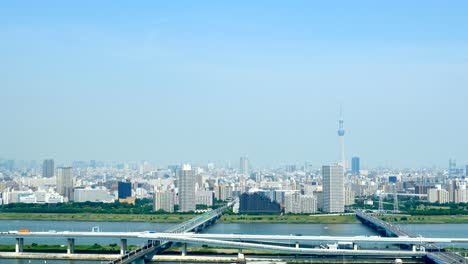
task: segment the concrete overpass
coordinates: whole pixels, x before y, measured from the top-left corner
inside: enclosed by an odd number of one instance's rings
[[[109,237],[118,239],[139,238],[154,240],[169,240],[189,238],[194,239],[209,239],[231,241],[256,241],[260,240],[265,241],[288,241],[311,242],[335,242],[346,241],[358,243],[382,243],[387,244],[410,243],[418,244],[427,243],[468,243],[468,238],[440,238],[416,237],[403,236],[397,237],[363,236],[325,236],[291,235],[275,235],[229,234],[203,234],[187,232],[188,233],[174,233],[147,231],[137,232],[71,232],[67,231],[61,232],[50,231],[46,232],[38,232],[20,233],[16,231],[10,231],[8,232],[0,232],[0,237],[13,237],[17,238],[40,237],[54,237],[71,238],[73,239],[83,237]]]
[[[416,238],[416,236],[378,218],[370,214],[363,212],[365,211],[358,210],[356,213],[357,218],[364,224],[374,229],[378,232],[386,236],[393,237]],[[437,245],[425,243],[421,245],[428,252],[425,257],[430,261],[437,264],[456,263],[468,263],[468,260],[461,256],[453,252],[447,251],[439,246]],[[411,244],[413,248],[413,252],[415,249],[415,244]]]
[[[374,236],[356,236],[352,237],[340,236],[318,236],[284,235],[231,234],[200,234],[196,233],[217,220],[226,208],[232,205],[232,203],[225,207],[205,213],[162,232],[149,231],[135,232],[72,232],[68,231],[60,232],[53,231],[45,232],[13,231],[0,233],[0,237],[16,237],[16,252],[23,252],[24,239],[32,237],[61,237],[67,240],[67,254],[73,254],[75,238],[86,237],[111,237],[121,240],[121,256],[110,263],[133,263],[144,262],[151,259],[153,255],[175,243],[182,243],[182,255],[185,256],[187,251],[187,244],[197,244],[239,249],[239,256],[243,256],[242,249],[251,249],[302,255],[346,256],[405,257],[426,257],[435,263],[467,263],[465,259],[455,253],[447,252],[435,244],[452,243],[468,243],[468,238],[434,238],[418,237],[410,234],[393,225],[359,210],[356,215],[363,223],[375,229],[384,235],[384,237]],[[411,250],[374,250],[358,248],[358,244],[369,244],[410,245]],[[338,243],[340,242],[352,243],[352,249],[312,248],[310,244]],[[141,247],[130,252],[126,250],[128,238],[140,238],[150,241]]]
[[[149,243],[118,258],[118,261],[125,263],[133,262],[137,260],[151,259],[158,249],[162,249],[169,246],[171,242],[182,243],[182,256],[186,255],[187,250],[186,246],[188,243],[206,245],[218,247],[226,247],[238,249],[240,254],[242,254],[242,249],[249,249],[288,253],[290,254],[303,255],[346,256],[377,256],[381,257],[385,256],[392,257],[424,257],[435,253],[423,251],[409,250],[388,250],[380,249],[376,250],[364,249],[358,249],[357,245],[361,243],[398,244],[402,244],[423,245],[429,248],[434,243],[468,243],[468,238],[436,238],[414,237],[405,236],[399,237],[355,236],[354,237],[285,235],[259,235],[237,234],[200,234],[185,232],[187,233],[170,233],[162,232],[156,233],[151,231],[135,232],[37,232],[22,233],[15,231],[0,233],[0,237],[14,237],[18,240],[30,237],[62,237],[68,241],[74,241],[74,239],[81,237],[112,237],[123,240],[130,238],[141,238],[153,241],[162,241],[155,244]],[[311,242],[316,244],[319,243],[328,243],[349,242],[353,242],[353,249],[331,249],[302,247]],[[72,254],[73,252],[72,243],[68,243],[69,247],[67,253]],[[276,245],[273,243],[278,241],[289,242],[285,245]],[[190,224],[188,228],[193,227]],[[294,244],[290,247],[288,244]]]
[[[151,240],[143,246],[129,252],[126,252],[126,239],[121,239],[121,251],[125,248],[124,254],[118,258],[108,263],[111,264],[116,264],[139,263],[145,263],[151,260],[154,254],[171,246],[172,241],[166,240]],[[206,227],[212,224],[219,218],[225,210],[233,206],[238,201],[235,200],[220,208],[202,214],[180,224],[174,226],[166,230],[167,233],[179,234],[192,231],[194,232],[198,232],[202,230]],[[186,246],[184,246],[183,254],[186,254]]]

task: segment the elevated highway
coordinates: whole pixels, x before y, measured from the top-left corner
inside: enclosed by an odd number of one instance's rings
[[[151,259],[157,253],[170,246],[174,243],[182,243],[182,256],[185,256],[187,250],[186,245],[191,244],[207,245],[217,247],[225,247],[239,249],[239,257],[243,249],[250,249],[284,253],[296,255],[333,256],[368,257],[388,257],[401,258],[421,257],[426,258],[433,263],[468,263],[464,258],[455,253],[446,251],[438,245],[446,243],[468,243],[468,238],[430,238],[413,235],[372,215],[359,210],[356,215],[362,222],[381,233],[385,237],[375,236],[356,236],[352,237],[338,236],[273,235],[245,234],[202,234],[196,233],[207,226],[214,223],[232,203],[223,207],[198,216],[183,223],[174,226],[162,232],[147,231],[137,232],[72,232],[68,231],[60,232],[52,231],[46,232],[12,231],[0,233],[0,237],[16,237],[16,252],[22,252],[24,239],[35,237],[61,237],[67,240],[68,244],[67,254],[74,254],[74,239],[82,237],[111,237],[121,240],[121,255],[110,263],[116,264],[131,263],[143,263]],[[366,244],[395,245],[407,245],[413,250],[401,250],[373,249],[365,249],[365,246],[357,247]],[[130,238],[146,239],[148,243],[130,252],[126,252],[126,241]],[[352,245],[351,248],[341,249],[337,247],[321,248],[313,248],[313,245],[329,243]]]
[[[382,220],[372,215],[359,210],[356,213],[357,218],[364,224],[374,229],[378,232],[388,237],[418,238],[418,237],[410,233],[403,230],[396,226]],[[424,248],[424,250],[428,252],[426,258],[433,263],[441,264],[454,263],[468,263],[468,260],[462,256],[457,254],[454,252],[447,251],[443,248],[435,244],[421,243],[420,247]],[[415,244],[412,243],[413,251],[415,251]]]
[[[468,243],[468,238],[432,238],[404,236],[400,237],[358,236],[350,237],[324,236],[280,235],[260,235],[238,234],[200,234],[188,232],[182,233],[157,233],[145,231],[147,232],[34,232],[24,233],[12,232],[0,233],[0,237],[18,237],[22,238],[33,237],[62,237],[68,239],[72,239],[82,237],[114,237],[119,239],[138,238],[143,238],[155,242],[145,244],[144,246],[121,256],[112,263],[128,263],[138,261],[150,260],[154,254],[176,242],[185,245],[188,243],[213,246],[218,247],[228,247],[238,249],[250,249],[277,252],[300,255],[347,256],[372,257],[427,257],[432,254],[437,254],[433,252],[410,250],[390,250],[378,249],[380,250],[358,249],[355,247],[352,249],[330,249],[303,247],[303,245],[312,242],[316,244],[321,243],[329,243],[350,242],[354,245],[361,243],[398,244],[404,244],[423,245],[428,249],[437,247],[432,243]],[[275,245],[275,241],[289,242],[284,245]],[[442,254],[444,260],[452,256],[450,255]],[[189,224],[186,228],[193,228],[194,225]],[[181,230],[177,226],[171,230]]]
[[[19,237],[23,238],[34,237],[56,237],[69,238],[92,237],[108,237],[121,239],[122,238],[141,238],[151,240],[170,240],[187,238],[196,239],[208,239],[232,241],[256,241],[260,240],[267,241],[288,241],[311,242],[335,242],[346,241],[358,243],[383,243],[387,244],[408,243],[416,243],[420,244],[427,243],[468,243],[468,238],[440,238],[416,237],[403,236],[399,237],[362,236],[323,236],[289,235],[262,235],[240,234],[202,234],[189,232],[183,233],[178,233],[156,232],[151,231],[135,232],[57,232],[53,231],[43,232],[39,232],[19,233],[14,230],[9,232],[0,232],[0,237]]]
[[[124,252],[124,254],[118,258],[108,263],[110,264],[116,264],[139,263],[145,263],[151,260],[154,254],[171,246],[173,241],[165,240],[151,240],[143,246],[129,252]],[[208,212],[200,215],[182,223],[174,226],[166,230],[167,233],[172,233],[177,234],[184,233],[192,231],[196,232],[200,231],[209,225],[213,224],[222,214],[225,210],[234,205],[237,201],[233,201],[222,207]],[[183,251],[186,252],[186,245],[183,246]]]

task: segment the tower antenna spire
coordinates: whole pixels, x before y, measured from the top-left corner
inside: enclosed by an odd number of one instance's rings
[[[344,147],[344,137],[345,133],[344,126],[344,122],[342,109],[342,105],[340,103],[340,113],[339,124],[338,135],[340,139],[341,147],[341,166],[343,166],[344,172],[346,169],[345,150]]]
[[[342,104],[340,104],[340,120],[343,120],[343,113],[342,108]]]

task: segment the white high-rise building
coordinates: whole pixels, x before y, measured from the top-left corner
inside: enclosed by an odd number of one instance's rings
[[[115,196],[109,193],[109,191],[104,187],[101,187],[97,188],[78,188],[74,189],[74,202],[102,202],[107,203],[114,202],[115,198]]]
[[[196,204],[204,205],[209,206],[213,206],[213,191],[197,191],[196,194]]]
[[[301,213],[313,213],[317,212],[317,198],[313,196],[309,195],[301,195],[300,200],[301,198]]]
[[[225,201],[233,195],[233,187],[229,185],[222,184],[220,185],[215,185],[214,189],[215,193],[215,198],[219,200]]]
[[[355,204],[355,193],[352,189],[352,188],[351,184],[348,184],[345,188],[345,205],[348,206]]]
[[[299,192],[290,192],[285,195],[285,213],[315,213],[317,210],[317,202],[316,197],[309,195],[302,195],[301,196]]]
[[[178,170],[177,177],[178,194],[179,200],[179,211],[184,212],[195,211],[196,207],[195,190],[195,178],[192,172],[191,165],[187,164],[183,164],[181,168]]]
[[[301,213],[301,207],[300,198],[300,194],[297,192],[292,192],[294,193],[289,193],[285,195],[285,213]]]
[[[73,179],[72,168],[70,167],[61,167],[57,169],[57,192],[69,200],[73,200]]]
[[[323,184],[323,211],[330,213],[337,213],[344,212],[344,176],[343,167],[339,165],[333,165],[329,166],[322,166]]]
[[[455,191],[455,203],[464,203],[468,202],[468,190],[466,184],[466,182],[461,182],[458,186],[458,187]]]
[[[448,191],[444,189],[443,190],[440,186],[436,186],[436,188],[432,188],[428,190],[428,201],[431,203],[439,202],[441,204],[450,202],[450,196]]]
[[[154,193],[154,199],[153,210],[156,211],[162,210],[168,212],[174,212],[174,208],[175,200],[174,193],[170,191],[167,191],[161,192],[158,191]]]

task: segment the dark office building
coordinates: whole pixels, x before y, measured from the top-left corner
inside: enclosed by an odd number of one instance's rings
[[[55,171],[54,164],[54,160],[52,159],[47,159],[43,161],[42,172],[42,176],[45,177],[53,177],[54,175],[54,169]]]
[[[355,175],[359,175],[360,173],[360,158],[358,157],[353,157],[352,160],[352,174]]]
[[[388,180],[390,184],[391,183],[396,183],[398,179],[397,180],[397,176],[389,176]]]
[[[132,196],[132,184],[129,182],[118,182],[118,198],[120,199],[124,199]]]
[[[239,213],[277,213],[281,212],[280,204],[276,202],[272,202],[269,198],[264,195],[260,193],[255,193],[251,194],[243,193],[240,197],[240,204]]]
[[[428,194],[428,190],[434,187],[434,185],[432,184],[419,184],[415,185],[415,194]]]
[[[465,176],[468,177],[468,165],[466,165],[465,172]]]

